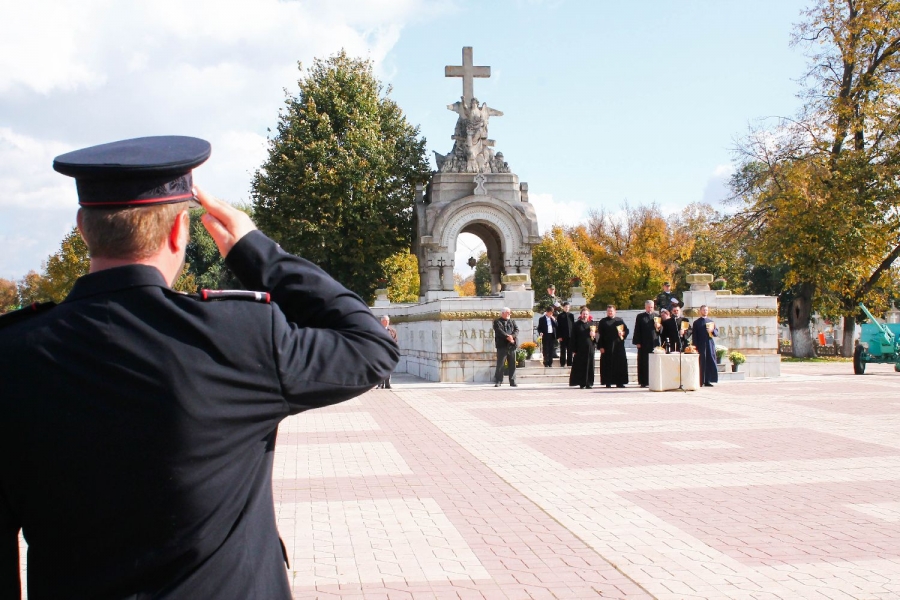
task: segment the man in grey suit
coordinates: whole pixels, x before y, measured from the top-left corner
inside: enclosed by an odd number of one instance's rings
[[[511,387],[517,387],[515,376],[518,326],[511,318],[511,309],[505,306],[501,311],[501,316],[493,322],[494,335],[497,352],[497,360],[494,380],[496,388],[502,385],[504,361],[508,363],[509,373],[509,382]]]

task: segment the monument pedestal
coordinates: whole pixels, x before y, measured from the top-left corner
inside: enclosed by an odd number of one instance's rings
[[[533,292],[511,292],[497,297],[450,297],[414,304],[372,308],[376,316],[390,314],[392,326],[397,330],[402,356],[396,372],[405,372],[430,381],[443,382],[492,382],[496,363],[496,351],[493,332],[493,321],[500,317],[501,308],[508,307],[513,311],[511,317],[518,325],[520,343],[532,340]]]
[[[729,290],[692,290],[684,293],[685,315],[693,320],[699,316],[699,306],[706,304],[709,308],[709,318],[715,322],[720,332],[715,344],[727,347],[729,351],[737,351],[745,355],[746,362],[740,369],[749,377],[780,377],[780,356],[778,352],[778,306],[776,297],[756,295],[733,295]],[[690,283],[692,276],[687,276]]]

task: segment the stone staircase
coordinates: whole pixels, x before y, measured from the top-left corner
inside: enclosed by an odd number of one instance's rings
[[[525,362],[525,367],[517,368],[516,375],[517,383],[540,384],[568,384],[570,367],[560,367],[558,358],[554,359],[554,366],[549,368],[544,367],[542,359],[538,358],[533,358]],[[731,372],[731,363],[724,363],[717,366],[719,382],[740,381],[745,379],[747,373],[739,371],[735,373]],[[637,353],[627,353],[628,362],[629,380],[631,384],[637,384]],[[600,354],[595,352],[595,369],[599,369]],[[595,385],[599,385],[599,372],[597,378]]]
[[[731,362],[725,362],[717,365],[718,375],[719,382],[734,381],[745,381],[746,373],[741,371],[735,372],[731,371]]]

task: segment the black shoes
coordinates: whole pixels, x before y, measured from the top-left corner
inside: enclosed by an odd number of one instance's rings
[[[611,384],[606,384],[605,387],[607,388],[611,388]]]
[[[714,387],[712,383],[705,383],[704,386],[707,387]]]
[[[626,386],[623,384],[617,384],[616,388],[623,388]]]
[[[516,383],[509,383],[510,387],[518,387],[518,384]]]
[[[495,382],[494,387],[500,387],[501,385],[501,383],[496,383]]]

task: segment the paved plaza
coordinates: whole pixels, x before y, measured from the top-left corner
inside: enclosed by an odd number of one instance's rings
[[[690,393],[653,393],[636,388],[578,390],[559,385],[503,386],[432,384],[395,377],[394,390],[374,390],[355,400],[288,419],[279,431],[274,484],[278,523],[291,559],[290,573],[296,598],[724,598],[900,598],[900,375],[889,366],[869,365],[866,376],[853,376],[850,363],[786,364],[781,378],[728,383]]]

